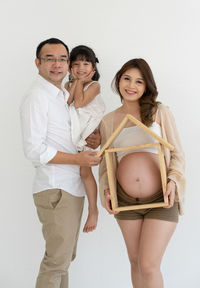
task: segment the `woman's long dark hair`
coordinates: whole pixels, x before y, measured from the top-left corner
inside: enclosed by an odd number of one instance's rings
[[[140,114],[142,122],[143,123],[148,127],[152,125],[153,121],[153,116],[157,110],[158,104],[160,103],[156,101],[156,100],[158,93],[155,81],[151,70],[149,66],[145,60],[140,58],[136,59],[132,59],[125,63],[115,76],[112,82],[112,86],[113,90],[117,92],[120,96],[122,102],[123,102],[123,98],[120,92],[119,85],[120,80],[123,74],[128,70],[133,68],[137,68],[141,73],[144,79],[146,87],[145,91],[141,98],[139,100],[140,110]]]
[[[93,50],[92,49],[88,47],[83,45],[79,45],[72,49],[72,50],[69,57],[70,63],[69,67],[71,70],[73,62],[80,60],[84,61],[91,62],[93,68],[95,69],[95,73],[93,77],[92,76],[92,80],[97,81],[99,80],[100,76],[100,75],[96,66],[96,63],[99,63],[98,59],[95,54]]]

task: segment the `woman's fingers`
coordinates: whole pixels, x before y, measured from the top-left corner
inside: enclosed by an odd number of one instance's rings
[[[169,208],[173,207],[175,198],[175,192],[176,186],[174,182],[175,181],[169,181],[167,185],[166,193],[164,194],[168,197],[169,201],[169,205],[164,208]]]
[[[111,195],[109,194],[108,193],[105,197],[105,206],[107,211],[111,214],[118,214],[118,212],[113,210],[112,207],[111,199],[112,199]]]

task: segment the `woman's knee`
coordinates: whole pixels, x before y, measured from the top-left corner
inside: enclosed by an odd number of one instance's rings
[[[150,259],[146,258],[144,259],[140,259],[139,264],[139,268],[141,273],[144,278],[148,278],[153,276],[154,275],[158,273],[160,273],[160,263],[155,261],[151,261]]]
[[[133,268],[138,268],[139,266],[139,258],[137,254],[133,255],[129,255],[129,259],[130,263]]]

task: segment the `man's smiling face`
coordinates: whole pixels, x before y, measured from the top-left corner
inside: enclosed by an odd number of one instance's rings
[[[68,53],[64,45],[60,44],[46,44],[42,47],[39,58],[36,58],[35,62],[41,76],[51,83],[59,88],[60,88],[62,80],[66,76],[68,69]]]

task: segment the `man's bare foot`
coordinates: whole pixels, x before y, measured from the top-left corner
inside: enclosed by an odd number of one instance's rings
[[[98,217],[98,210],[96,206],[95,209],[89,209],[88,217],[84,226],[83,231],[84,232],[86,232],[87,233],[92,231],[96,229]]]

